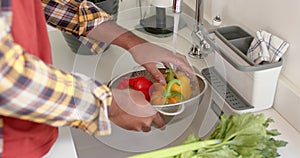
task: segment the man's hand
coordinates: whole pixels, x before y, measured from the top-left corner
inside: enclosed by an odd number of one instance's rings
[[[186,72],[189,74],[194,75],[194,72],[192,68],[189,64],[187,58],[183,55],[178,53],[174,53],[167,49],[151,43],[147,42],[145,43],[141,43],[129,49],[129,51],[132,55],[135,61],[139,64],[146,68],[147,71],[152,75],[154,79],[162,84],[166,84],[165,79],[161,72],[157,69],[157,64],[161,63],[170,68],[170,64],[174,65],[176,68]]]
[[[172,51],[149,42],[144,39],[137,36],[133,33],[123,28],[112,21],[108,21],[103,23],[94,29],[90,31],[87,35],[87,37],[94,39],[98,41],[101,41],[117,45],[129,51],[136,62],[146,68],[146,70],[150,72],[155,80],[163,84],[166,83],[163,76],[156,66],[158,63],[163,64],[167,67],[171,64],[184,71],[194,76],[194,72],[187,59],[186,56],[178,53],[173,53]]]
[[[151,130],[151,126],[152,124],[156,125],[157,128],[161,128],[165,126],[165,123],[163,119],[160,115],[145,98],[142,92],[140,92],[130,89],[118,90],[120,89],[112,89],[113,96],[113,100],[109,111],[109,117],[112,122],[121,127],[128,130],[142,131],[147,132]]]

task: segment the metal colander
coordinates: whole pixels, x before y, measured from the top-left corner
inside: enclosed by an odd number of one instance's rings
[[[154,108],[158,111],[164,115],[167,115],[172,116],[177,115],[183,112],[185,108],[185,106],[187,106],[193,101],[197,99],[201,99],[198,101],[201,101],[204,93],[207,87],[207,84],[202,76],[198,75],[195,75],[195,77],[189,77],[191,86],[192,93],[190,98],[181,102],[172,104],[158,105],[153,105]],[[114,78],[108,83],[108,87],[112,88],[116,88],[120,81],[124,78],[129,78],[143,76],[154,82],[156,82],[155,81],[149,72],[145,70],[134,70],[136,71],[131,71],[124,74],[122,74]],[[165,68],[159,68],[159,69],[163,74],[167,74],[166,70],[168,70]]]

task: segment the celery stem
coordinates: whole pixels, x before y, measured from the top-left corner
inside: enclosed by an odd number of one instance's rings
[[[221,143],[221,140],[217,139],[213,139],[215,140],[208,140],[191,143],[178,146],[158,150],[146,153],[130,156],[127,158],[162,158],[174,156],[185,152],[192,151],[202,148]]]

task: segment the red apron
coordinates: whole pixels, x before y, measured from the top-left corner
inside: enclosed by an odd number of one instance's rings
[[[3,117],[4,124],[3,131],[4,143],[2,157],[9,157],[35,158],[39,158],[46,154],[54,143],[57,138],[58,132],[58,128],[47,125],[35,123],[14,118],[7,117]],[[12,0],[13,21],[12,26],[12,34],[14,39],[16,43],[20,44],[26,51],[38,57],[47,63],[51,64],[51,51],[46,25],[45,19],[40,0]]]

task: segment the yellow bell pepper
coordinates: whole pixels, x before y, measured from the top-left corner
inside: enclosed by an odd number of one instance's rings
[[[173,104],[178,103],[182,101],[182,98],[179,96],[173,96],[175,97],[168,98],[168,100],[169,104]]]
[[[171,90],[173,92],[175,92],[182,93],[182,89],[180,85],[175,83],[175,84],[172,85]]]
[[[178,103],[191,97],[191,91],[190,80],[183,72],[179,72],[175,73],[170,69],[168,71],[168,76],[166,76],[167,83],[166,85],[162,85],[158,83],[154,84],[153,83],[152,93],[150,94],[151,98],[150,102],[154,105],[158,105],[169,104]]]
[[[189,99],[190,98],[192,93],[191,91],[190,80],[183,72],[180,71],[175,73],[177,79],[181,81],[181,92],[180,92],[183,96],[185,100]]]

